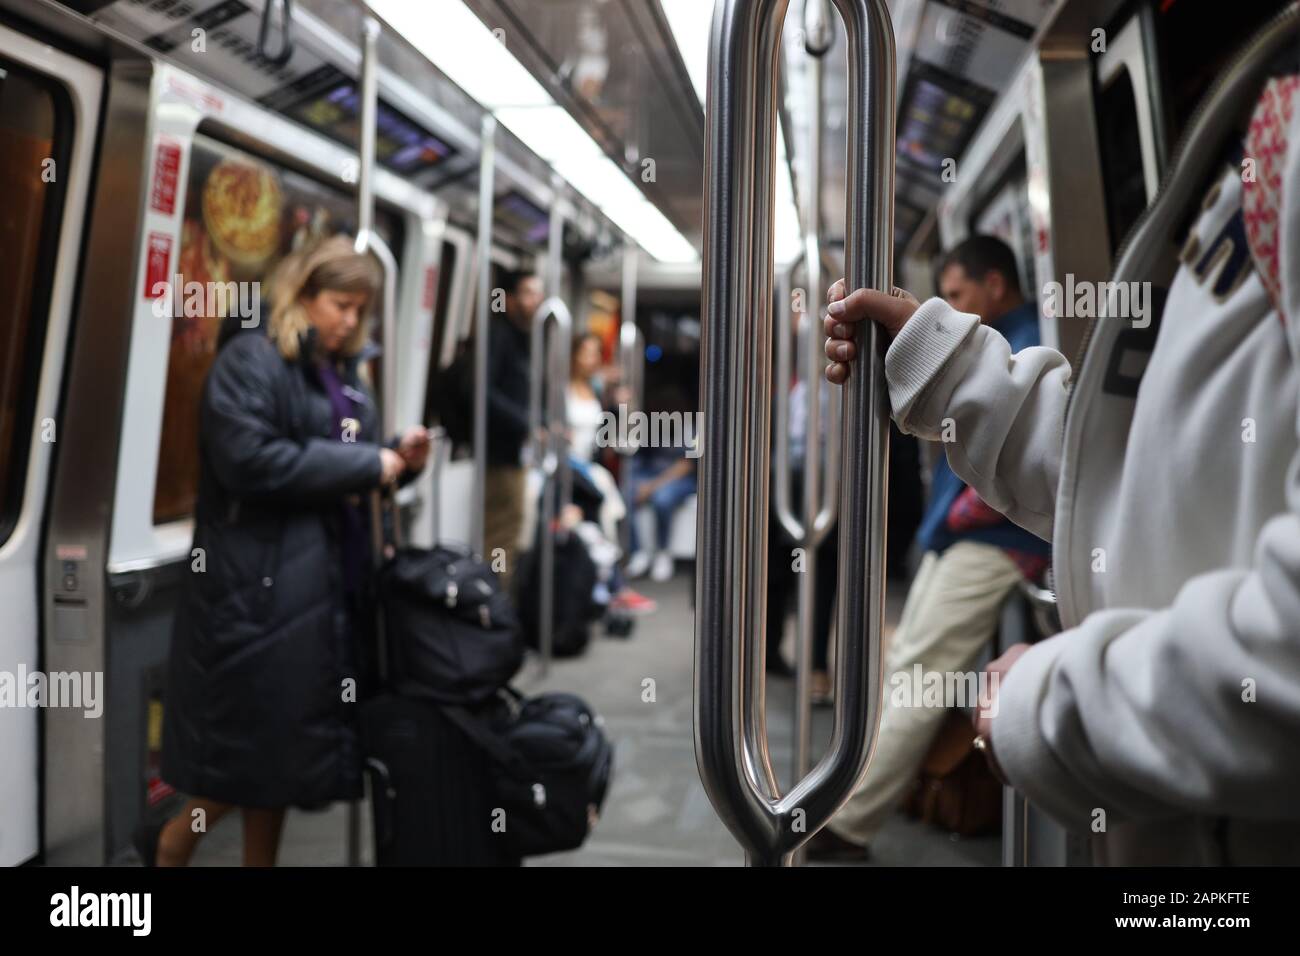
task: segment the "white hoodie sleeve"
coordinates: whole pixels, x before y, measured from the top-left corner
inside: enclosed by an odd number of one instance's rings
[[[951,468],[989,504],[1012,521],[1050,542],[1062,451],[1069,362],[1057,351],[1043,347],[1027,348],[1013,355],[1005,338],[981,323],[976,315],[958,312],[938,297],[922,304],[890,345],[885,358],[886,376],[896,422],[904,432],[944,442]]]

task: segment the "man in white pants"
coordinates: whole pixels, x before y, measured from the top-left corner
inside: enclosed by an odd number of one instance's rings
[[[1012,354],[1000,336],[938,298],[920,305],[870,290],[832,289],[827,328],[828,379],[843,382],[856,351],[852,331],[859,321],[874,320],[892,340],[884,363],[894,417],[904,431],[937,438],[947,418],[956,424],[948,461],[997,510],[1051,542],[1062,634],[1030,647],[1018,646],[989,668],[1003,674],[996,716],[979,727],[995,765],[1018,790],[1069,828],[1093,835],[1097,859],[1108,864],[1259,864],[1300,862],[1300,65],[1280,38],[1281,68],[1244,62],[1223,76],[1188,133],[1196,147],[1180,151],[1167,184],[1114,270],[1130,308],[1108,293],[1106,315],[1093,325],[1075,383],[1065,356],[1043,347]],[[1167,279],[1170,252],[1178,262],[1163,309],[1152,309],[1141,283]],[[1178,225],[1200,198],[1199,214],[1186,233]]]
[[[877,831],[906,794],[948,712],[949,706],[978,703],[910,692],[918,667],[924,680],[963,690],[975,681],[971,670],[981,650],[995,638],[1002,603],[1024,577],[1035,578],[1046,568],[1049,545],[988,507],[950,468],[941,444],[933,471],[928,504],[916,537],[924,558],[910,588],[899,626],[892,636],[884,666],[885,682],[880,733],[869,772],[844,808],[807,845],[809,860],[862,861]],[[980,316],[1016,352],[1039,345],[1038,309],[1022,297],[1014,253],[1004,242],[991,236],[975,236],[954,247],[939,266],[939,284],[943,297],[954,309]]]

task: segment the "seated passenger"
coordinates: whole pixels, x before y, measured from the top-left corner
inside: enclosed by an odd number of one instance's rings
[[[885,369],[893,413],[901,428],[928,438],[940,438],[946,420],[955,425],[948,461],[990,504],[1019,524],[1053,541],[1055,581],[1064,632],[1033,646],[1017,645],[988,668],[1002,679],[993,716],[979,721],[980,739],[993,766],[1030,800],[1074,831],[1093,835],[1096,858],[1106,864],[1272,864],[1300,862],[1300,242],[1300,71],[1293,48],[1282,70],[1265,80],[1252,120],[1228,98],[1205,114],[1211,129],[1248,130],[1234,161],[1224,161],[1223,143],[1201,143],[1185,152],[1170,184],[1118,266],[1130,302],[1096,323],[1080,368],[1051,348],[1012,351],[990,328],[937,298],[923,304],[871,290],[832,287],[827,330],[828,379],[846,380],[857,322],[874,320],[890,340]],[[1148,281],[1164,277],[1160,261],[1182,247],[1163,309],[1152,306]],[[1241,153],[1258,161],[1256,175],[1244,177]],[[1178,224],[1194,213],[1187,234]]]
[[[637,614],[651,613],[657,609],[656,603],[627,586],[622,577],[622,570],[616,562],[620,556],[618,522],[626,516],[626,507],[614,478],[598,461],[599,451],[597,437],[604,419],[605,409],[601,399],[608,376],[605,372],[601,339],[592,332],[577,337],[572,344],[569,381],[566,394],[566,414],[569,427],[569,449],[575,464],[602,495],[597,524],[588,533],[599,532],[607,547],[599,547],[589,541],[589,549],[598,566],[608,576],[601,579],[610,591],[609,607]]]
[[[922,674],[968,672],[985,646],[995,637],[1003,602],[1024,577],[1035,578],[1045,570],[1050,551],[1048,544],[991,509],[952,472],[942,444],[934,466],[929,503],[917,535],[923,558],[907,597],[899,625],[891,637],[884,664],[884,693],[878,742],[868,773],[846,805],[809,843],[809,859],[864,859],[866,849],[892,810],[904,799],[946,715],[946,706],[923,706],[920,700],[896,701],[891,693],[894,675],[910,675],[919,663]],[[1037,307],[1021,295],[1013,251],[997,238],[979,235],[958,245],[941,263],[939,282],[942,295],[957,310],[979,316],[985,325],[1002,336],[1013,354],[1039,344]]]
[[[627,575],[631,578],[642,576],[649,570],[652,581],[661,582],[670,580],[674,572],[674,560],[669,548],[673,519],[678,509],[696,490],[695,460],[686,456],[687,448],[640,448],[629,461],[630,475],[628,485],[634,506],[630,527],[630,545],[632,552],[627,568]],[[654,515],[654,551],[645,550],[634,510],[648,504]]]

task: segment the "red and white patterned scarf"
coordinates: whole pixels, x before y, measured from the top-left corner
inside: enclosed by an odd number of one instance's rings
[[[1287,156],[1287,139],[1296,107],[1300,100],[1300,74],[1270,80],[1265,87],[1252,117],[1246,139],[1246,158],[1254,160],[1254,176],[1244,181],[1243,208],[1247,240],[1258,273],[1283,321],[1289,318],[1282,313],[1280,258],[1279,252],[1284,173]],[[1300,184],[1292,183],[1291,188],[1300,188]]]

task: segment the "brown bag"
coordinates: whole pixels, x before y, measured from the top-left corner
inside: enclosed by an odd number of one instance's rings
[[[963,836],[971,836],[994,832],[999,829],[1001,821],[1002,787],[990,770],[983,755],[973,747],[975,732],[968,717],[959,710],[951,710],[948,715],[924,760],[916,782],[902,807],[909,815]]]

